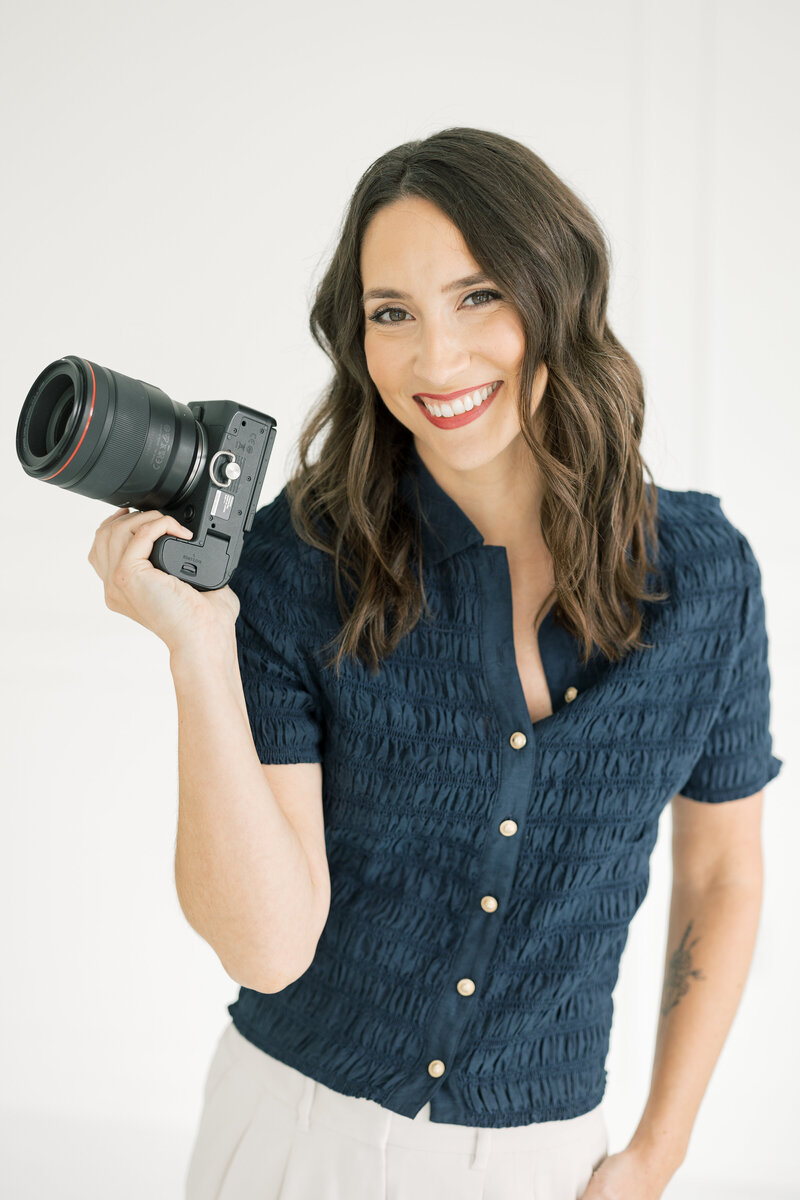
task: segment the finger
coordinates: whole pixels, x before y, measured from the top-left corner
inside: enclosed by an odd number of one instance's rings
[[[103,520],[98,527],[99,528],[106,526],[129,512],[128,507],[118,508],[118,509]]]
[[[88,556],[89,561],[99,576],[103,579],[106,574],[109,554],[108,547],[112,526],[128,515],[129,510],[126,506],[117,509],[102,521],[96,530],[94,540]],[[97,557],[99,565],[92,561],[92,556]]]
[[[126,515],[122,514],[112,524],[111,533],[114,534],[120,529],[124,530],[127,535],[135,534],[140,529],[161,520],[170,520],[175,521],[177,528],[184,528],[176,519],[160,512],[159,510],[147,510],[143,512],[137,510]]]
[[[147,559],[156,539],[165,535],[173,535],[187,540],[193,537],[192,531],[185,528],[174,517],[161,514],[154,518],[147,519],[151,514],[139,514],[144,518],[134,526],[127,526],[130,540],[119,561],[128,565],[133,562]]]

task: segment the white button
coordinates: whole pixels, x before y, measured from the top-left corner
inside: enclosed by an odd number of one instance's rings
[[[468,978],[464,978],[459,980],[456,986],[459,993],[464,996],[472,995],[475,990],[475,985],[474,981]]]
[[[509,740],[511,745],[514,749],[521,749],[527,744],[527,736],[522,731],[515,731],[511,736]]]
[[[512,819],[507,819],[502,821],[499,827],[500,832],[505,836],[513,836],[517,831],[517,823]]]
[[[490,895],[482,896],[480,903],[483,910],[487,912],[493,912],[497,910],[498,904],[496,898]]]
[[[578,694],[578,690],[573,686],[569,686],[564,695],[565,702],[570,702],[574,700]]]
[[[428,1073],[433,1077],[437,1078],[444,1074],[445,1068],[445,1064],[440,1060],[432,1060],[428,1065]]]

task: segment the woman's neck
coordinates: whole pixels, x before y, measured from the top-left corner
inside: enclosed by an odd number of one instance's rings
[[[462,510],[483,536],[486,544],[505,546],[509,561],[521,566],[530,563],[541,566],[549,561],[550,556],[543,539],[540,520],[541,482],[526,444],[520,435],[495,459],[472,470],[456,470],[429,451],[429,447],[416,445],[417,453],[436,482]]]

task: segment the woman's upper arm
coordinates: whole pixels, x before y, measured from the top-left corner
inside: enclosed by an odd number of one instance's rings
[[[330,906],[331,888],[326,848],[322,796],[322,765],[316,763],[262,764],[262,768],[273,795],[298,836],[306,855],[318,902],[315,935],[320,936],[326,922]]]
[[[673,884],[692,887],[732,883],[757,883],[762,877],[762,851],[761,824],[763,801],[763,789],[753,795],[724,803],[712,804],[701,803],[677,793],[671,800],[672,827]]]

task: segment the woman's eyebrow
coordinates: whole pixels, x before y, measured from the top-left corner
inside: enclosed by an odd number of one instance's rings
[[[369,299],[383,298],[407,300],[411,298],[406,294],[393,289],[378,286],[363,293],[362,302],[366,303]],[[482,273],[478,273],[460,279],[442,287],[441,291],[443,294],[473,285],[489,282],[489,277]]]

